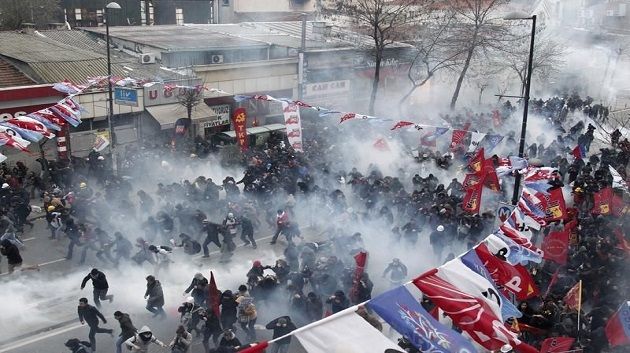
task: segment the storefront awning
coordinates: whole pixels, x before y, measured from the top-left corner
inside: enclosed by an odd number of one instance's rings
[[[173,129],[176,121],[180,118],[183,118],[187,117],[186,108],[179,104],[168,104],[164,105],[161,105],[146,107],[146,109],[151,115],[160,125],[162,130]],[[217,115],[215,111],[204,103],[202,102],[193,108],[191,117],[194,123],[200,120],[216,119]]]

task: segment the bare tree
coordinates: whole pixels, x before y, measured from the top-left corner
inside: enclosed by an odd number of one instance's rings
[[[370,37],[373,42],[373,54],[375,62],[375,68],[371,91],[369,107],[369,114],[373,114],[380,78],[381,65],[385,49],[396,42],[408,38],[410,24],[417,21],[416,13],[425,13],[419,9],[433,1],[431,0],[399,0],[395,1],[387,0],[318,0],[318,6],[322,14],[326,17],[343,17],[352,24],[355,30]]]
[[[534,55],[532,65],[532,76],[537,79],[541,80],[545,80],[557,73],[564,63],[564,58],[566,54],[566,48],[558,43],[548,35],[544,35],[544,30],[542,27],[536,37],[536,42],[534,48]],[[521,83],[521,91],[525,86],[527,75],[527,61],[529,54],[529,40],[525,39],[516,41],[522,44],[511,48],[506,48],[507,53],[498,64],[503,64],[506,69],[516,74]]]
[[[425,84],[438,72],[445,69],[452,69],[460,64],[461,58],[465,51],[453,39],[453,35],[452,26],[456,16],[455,12],[448,11],[444,13],[438,13],[427,21],[420,25],[416,33],[417,39],[410,42],[416,49],[416,54],[408,70],[407,76],[411,82],[412,86],[408,92],[401,98],[399,107],[402,107],[404,101],[408,99],[415,90]]]
[[[43,28],[49,23],[62,21],[61,14],[60,0],[0,0],[0,29],[5,30],[13,30],[20,29],[23,23],[33,23],[39,28]]]
[[[178,104],[186,108],[187,116],[190,126],[192,126],[192,113],[194,108],[198,105],[203,102],[203,95],[204,85],[200,83],[200,85],[180,87],[177,96]],[[189,136],[192,136],[192,129],[189,129]]]
[[[452,0],[448,2],[452,10],[456,12],[457,16],[457,23],[455,27],[459,32],[457,36],[459,45],[466,49],[465,56],[451,101],[451,109],[455,108],[460,92],[463,83],[472,61],[474,57],[483,51],[487,51],[491,48],[498,48],[504,45],[507,38],[508,30],[506,25],[499,19],[494,16],[497,9],[510,1],[508,0]]]

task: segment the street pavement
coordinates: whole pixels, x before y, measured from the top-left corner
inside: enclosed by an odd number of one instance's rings
[[[113,319],[113,312],[117,310],[129,313],[136,327],[149,325],[158,338],[167,343],[173,338],[178,322],[177,308],[185,298],[182,293],[196,272],[201,272],[208,278],[211,268],[215,275],[219,289],[234,289],[246,280],[245,275],[253,260],[259,259],[266,265],[283,256],[284,244],[281,240],[275,245],[270,245],[271,229],[266,229],[255,235],[258,242],[258,249],[242,246],[240,239],[235,240],[238,246],[230,263],[225,265],[219,264],[219,251],[211,246],[210,258],[203,258],[199,255],[190,256],[178,253],[179,249],[175,249],[173,263],[167,273],[157,275],[163,286],[165,292],[167,319],[162,321],[151,318],[152,314],[145,310],[143,295],[146,284],[144,277],[148,274],[154,274],[154,269],[146,263],[144,267],[133,265],[117,270],[103,266],[96,258],[88,257],[85,265],[78,265],[81,247],[76,251],[73,260],[65,260],[68,241],[63,233],[59,240],[51,240],[44,219],[36,219],[32,230],[27,230],[22,237],[26,247],[21,251],[25,266],[38,265],[40,271],[25,271],[8,275],[6,271],[6,260],[0,265],[3,272],[0,276],[0,312],[4,313],[0,325],[0,352],[38,353],[61,352],[67,351],[63,344],[67,339],[76,337],[86,341],[89,328],[80,324],[76,312],[78,298],[86,296],[92,304],[92,287],[89,281],[84,290],[80,290],[81,279],[94,267],[100,268],[107,274],[110,285],[110,293],[115,295],[113,303],[103,302],[101,310],[109,322],[100,326],[114,329],[114,339],[107,334],[97,334],[97,352],[113,352],[116,336],[120,332],[118,322]],[[257,323],[259,339],[269,338],[271,331],[265,330],[263,325],[269,320],[287,313],[266,310]],[[317,232],[307,227],[302,232],[308,241],[318,240]],[[204,352],[200,340],[196,342],[190,353]],[[294,342],[290,351],[298,353],[304,351]],[[170,350],[154,346],[150,352],[166,352]]]

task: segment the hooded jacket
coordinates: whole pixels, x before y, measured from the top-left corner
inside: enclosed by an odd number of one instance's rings
[[[148,348],[151,343],[154,343],[164,347],[164,344],[160,341],[154,336],[153,336],[151,331],[149,327],[145,325],[133,336],[125,341],[125,345],[126,345],[132,349],[132,352],[141,353],[148,353]],[[146,341],[141,338],[142,333],[147,334],[151,334],[150,339],[146,340]]]
[[[91,273],[85,276],[83,280],[82,281],[81,286],[82,290],[86,285],[87,281],[91,279],[94,289],[101,290],[107,289],[109,288],[107,278],[106,280],[106,275],[102,272],[97,270],[96,275],[92,276],[92,274]]]
[[[156,306],[163,306],[164,302],[163,291],[159,280],[155,280],[152,284],[147,283],[147,289],[144,296],[149,296],[148,301],[151,305]]]
[[[8,239],[5,239],[1,241],[2,250],[1,253],[6,256],[9,264],[13,265],[17,265],[22,263],[23,261],[18,248]]]
[[[136,327],[133,324],[128,314],[127,313],[123,313],[120,319],[118,319],[118,320],[120,324],[121,332],[119,336],[124,340],[126,340],[134,336],[137,331]]]

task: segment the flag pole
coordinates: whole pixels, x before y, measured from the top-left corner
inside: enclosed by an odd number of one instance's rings
[[[580,336],[581,316],[581,312],[582,292],[582,280],[579,280],[578,289],[578,297],[577,324],[577,339],[578,345],[580,342]]]

